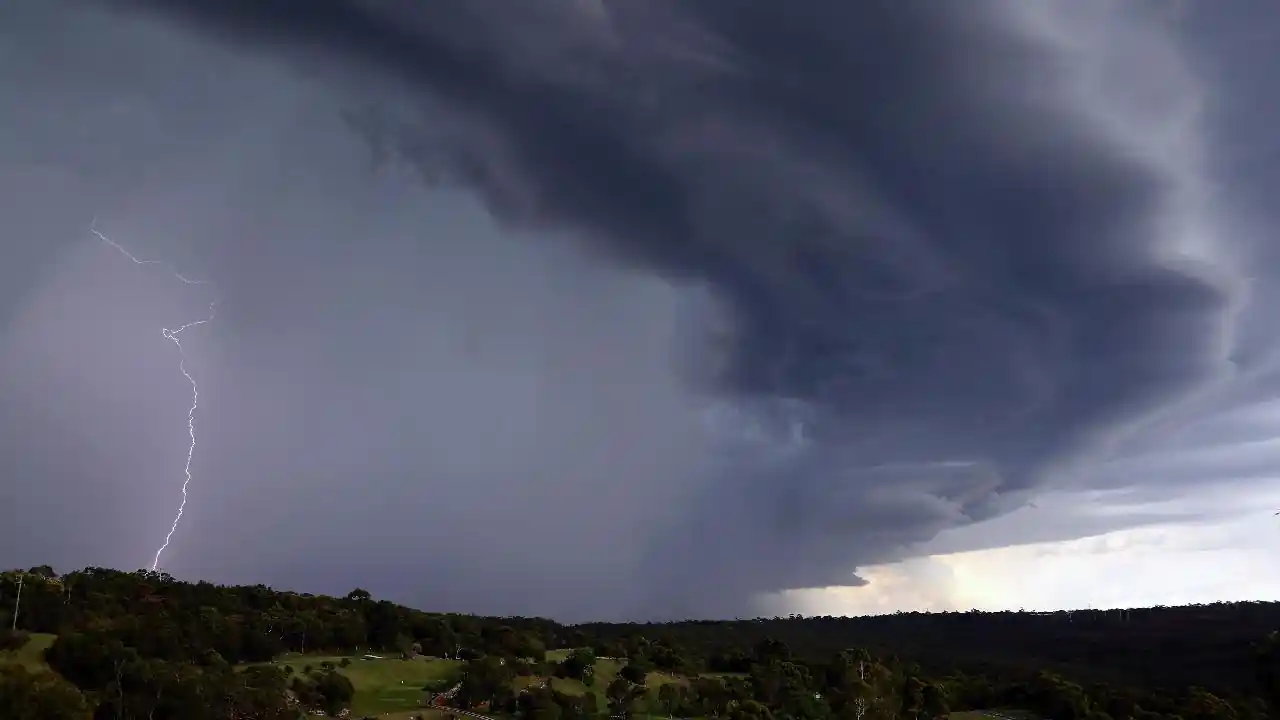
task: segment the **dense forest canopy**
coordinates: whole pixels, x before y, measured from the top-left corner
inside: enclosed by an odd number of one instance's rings
[[[435,613],[403,607],[356,589],[340,598],[244,586],[181,582],[164,573],[92,568],[60,575],[48,566],[0,573],[1,652],[16,653],[38,636],[48,639],[39,663],[0,663],[0,716],[7,718],[294,718],[301,712],[342,714],[356,691],[342,665],[327,661],[299,673],[280,658],[354,657],[434,658],[449,665],[434,687],[422,687],[425,704],[435,692],[452,707],[501,716],[572,718],[658,714],[670,717],[793,718],[800,720],[943,717],[953,712],[999,708],[1050,718],[1264,718],[1280,701],[1280,603],[1262,602],[1046,613],[1006,612],[899,613],[872,617],[787,617],[665,623],[564,625],[548,619]]]

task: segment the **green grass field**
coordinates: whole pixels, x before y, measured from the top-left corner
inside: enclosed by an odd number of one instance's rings
[[[374,714],[417,708],[424,695],[424,686],[442,687],[452,683],[460,673],[460,664],[455,661],[434,659],[398,660],[387,659],[383,660],[355,660],[341,671],[351,679],[357,691],[352,706],[353,715]]]
[[[344,656],[298,655],[284,655],[273,664],[292,668],[295,673],[301,673],[308,664],[317,670],[324,661],[332,662],[340,672],[350,679],[356,691],[350,711],[356,717],[367,715],[407,718],[420,711],[420,702],[424,697],[424,686],[442,687],[452,684],[459,676],[461,665],[458,661],[429,658],[403,660],[398,658],[370,659],[351,657],[348,667],[339,666]]]
[[[419,709],[387,713],[375,716],[382,720],[416,720],[420,717],[426,720],[451,720],[451,716],[447,711],[436,708],[422,708]],[[353,714],[356,719],[362,716]]]
[[[16,651],[0,652],[0,663],[19,663],[31,670],[35,670],[47,667],[44,661],[44,653],[54,642],[56,635],[51,634],[33,633],[26,645]]]

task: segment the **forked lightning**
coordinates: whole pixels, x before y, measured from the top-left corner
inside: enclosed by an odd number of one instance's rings
[[[187,414],[187,425],[190,442],[184,470],[185,477],[181,487],[182,498],[171,526],[163,542],[155,553],[151,569],[158,569],[161,555],[168,546],[181,521],[188,498],[188,488],[192,480],[191,466],[196,445],[196,439],[194,418],[199,402],[199,390],[197,382],[187,369],[185,365],[187,359],[179,337],[182,332],[190,328],[211,322],[216,317],[216,299],[209,303],[209,314],[205,318],[189,322],[175,329],[162,328],[162,336],[175,344],[179,354],[179,370],[189,383],[192,391],[192,401]],[[140,265],[160,265],[185,284],[192,285],[207,285],[212,284],[207,281],[189,279],[180,273],[169,263],[164,261],[140,259],[96,229],[96,219],[90,226],[90,232],[100,240],[113,248],[134,263]]]

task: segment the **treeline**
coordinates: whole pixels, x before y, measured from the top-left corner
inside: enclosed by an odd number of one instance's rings
[[[1260,698],[1227,699],[1193,686],[1182,692],[1153,692],[1099,685],[1085,686],[1044,671],[990,676],[953,671],[943,676],[930,676],[917,664],[892,656],[877,658],[865,650],[846,650],[821,660],[796,658],[784,643],[766,640],[745,654],[750,669],[743,674],[694,676],[687,684],[664,683],[658,689],[658,703],[636,703],[651,696],[643,684],[645,669],[651,666],[643,655],[634,656],[605,690],[609,717],[626,718],[638,710],[673,717],[701,717],[743,720],[886,720],[897,718],[936,720],[962,710],[1016,709],[1054,720],[1176,720],[1249,720],[1269,717],[1266,705]],[[515,695],[508,681],[512,671],[487,658],[469,667],[463,682],[466,705],[543,720],[590,720],[598,711],[592,697],[558,692],[550,686]]]
[[[428,613],[371,598],[368,592],[357,588],[343,598],[275,591],[265,586],[232,586],[180,582],[165,573],[144,571],[129,573],[94,567],[60,576],[43,566],[24,573],[13,571],[0,575],[0,598],[16,599],[19,578],[24,582],[17,626],[32,632],[55,633],[61,637],[87,633],[108,634],[147,657],[176,661],[246,663],[267,661],[285,652],[317,653],[369,648],[392,649],[418,642],[424,654],[455,657],[463,649],[486,654],[514,650],[536,656],[563,628],[550,620],[518,618],[491,619],[465,615]],[[10,618],[13,606],[0,604],[0,618]]]
[[[302,709],[339,710],[351,699],[351,685],[332,667],[290,677],[277,666],[235,667],[269,661],[286,652],[344,654],[374,651],[428,654],[468,661],[454,702],[495,712],[557,720],[657,711],[675,717],[846,720],[940,717],[964,709],[1018,708],[1065,720],[1265,718],[1268,705],[1280,708],[1280,644],[1271,630],[1280,626],[1280,603],[1242,603],[1126,611],[1058,613],[907,613],[869,618],[801,617],[713,622],[563,625],[539,618],[495,618],[423,612],[373,598],[359,588],[341,598],[275,591],[262,585],[238,587],[179,582],[164,573],[91,568],[59,576],[48,566],[0,574],[0,628],[18,627],[18,634],[0,633],[0,646],[17,646],[25,633],[57,634],[44,659],[56,674],[5,666],[0,673],[0,718],[130,718],[202,720],[295,718]],[[514,675],[561,675],[590,684],[594,656],[626,659],[623,670],[603,688],[604,708],[594,694],[568,695],[543,684],[520,694],[511,689]],[[654,670],[687,678],[649,691],[644,680]],[[558,665],[544,662],[547,648],[582,648]]]
[[[1125,686],[1172,689],[1200,686],[1227,695],[1257,696],[1261,693],[1251,646],[1280,626],[1280,602],[1241,602],[1119,610],[1060,611],[1055,613],[991,612],[902,613],[864,617],[804,617],[642,625],[592,624],[576,627],[582,634],[619,648],[633,635],[669,637],[706,658],[717,668],[740,670],[746,666],[740,650],[769,637],[782,640],[802,656],[821,657],[849,647],[866,647],[879,654],[894,654],[918,661],[927,672],[944,673],[957,666],[976,671],[1010,672],[1047,669],[1085,683],[1100,682]]]

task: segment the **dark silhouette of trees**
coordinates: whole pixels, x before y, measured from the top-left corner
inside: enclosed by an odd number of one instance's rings
[[[1005,708],[1057,720],[1262,720],[1280,708],[1280,603],[1237,603],[1069,613],[908,613],[866,618],[825,617],[566,626],[541,618],[493,618],[425,612],[399,606],[357,589],[340,598],[276,591],[264,586],[233,587],[179,582],[164,573],[89,568],[61,576],[46,567],[0,574],[0,654],[25,647],[32,632],[57,635],[44,657],[49,670],[34,670],[0,660],[0,719],[59,718],[294,720],[304,708],[334,713],[350,704],[355,689],[337,666],[305,667],[298,674],[267,663],[285,652],[345,655],[369,652],[423,654],[461,659],[466,663],[452,705],[545,720],[583,720],[640,713],[722,720],[933,720],[961,710]],[[551,675],[588,686],[587,694],[563,692],[544,679]],[[576,648],[559,662],[546,662],[547,648]],[[11,613],[20,577],[23,595],[16,623]],[[654,671],[668,676],[649,687]]]

